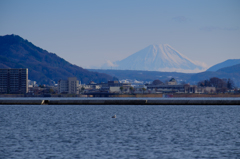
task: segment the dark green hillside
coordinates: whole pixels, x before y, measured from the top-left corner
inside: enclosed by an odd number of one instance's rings
[[[51,80],[56,81],[62,79],[66,79],[74,76],[78,78],[83,83],[87,83],[91,81],[98,82],[106,82],[113,79],[111,76],[103,73],[91,72],[75,65],[73,65],[62,58],[53,53],[50,53],[36,46],[24,39],[19,36],[15,35],[8,35],[4,36],[0,36],[0,68],[29,68],[29,79],[36,81],[40,84],[51,84]]]

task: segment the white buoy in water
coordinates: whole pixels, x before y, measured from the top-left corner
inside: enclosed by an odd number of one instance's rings
[[[116,115],[115,115],[113,116],[112,117],[112,118],[116,118]]]

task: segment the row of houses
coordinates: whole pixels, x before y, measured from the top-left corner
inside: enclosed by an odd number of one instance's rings
[[[57,86],[56,92],[60,94],[76,94],[83,93],[81,94],[102,93],[212,93],[216,92],[216,87],[198,87],[193,85],[186,84],[182,85],[177,84],[177,81],[173,78],[165,84],[158,80],[153,81],[151,84],[131,85],[131,83],[121,83],[118,81],[109,81],[106,83],[97,83],[91,82],[85,85],[80,84],[76,77],[70,77],[66,80],[59,80]],[[21,69],[0,69],[0,94],[20,94],[20,93],[24,94],[29,92],[29,88],[35,87],[36,83],[28,80],[28,69]],[[29,87],[28,86],[29,83]]]
[[[185,84],[180,85],[176,83],[178,82],[173,78],[169,80],[167,84],[162,83],[158,83],[156,84],[153,82],[152,84],[138,85],[131,85],[131,83],[121,83],[118,81],[109,81],[106,83],[94,83],[93,81],[86,85],[84,85],[78,84],[78,80],[75,78],[70,78],[67,80],[60,80],[58,83],[58,89],[59,93],[77,94],[81,92],[81,93],[85,94],[102,93],[154,93],[206,93],[212,93],[216,92],[216,88],[214,87],[198,87],[194,85]]]
[[[74,77],[71,77],[67,79],[69,80],[59,80],[58,83],[58,91],[59,93],[74,94],[79,94],[80,92],[84,93],[99,92],[110,92],[119,93],[120,91],[124,92],[128,92],[131,86],[131,84],[129,83],[119,83],[119,81],[108,81],[108,83],[94,83],[92,80],[89,84],[85,85],[81,85],[78,80]]]
[[[151,93],[214,93],[216,92],[216,88],[214,87],[199,87],[195,85],[183,84],[185,85],[152,85],[152,84],[147,86],[147,90],[150,90]]]

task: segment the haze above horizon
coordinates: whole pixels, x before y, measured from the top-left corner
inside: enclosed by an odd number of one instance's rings
[[[53,0],[51,1],[35,1],[25,0],[21,1],[13,0],[2,0],[0,3],[0,35],[15,34],[50,52],[55,53],[61,57],[72,63],[85,68],[92,66],[100,66],[109,60],[113,62],[119,60],[121,60],[142,49],[152,44],[168,44],[172,46],[184,55],[194,61],[198,61],[206,63],[209,67],[220,62],[230,59],[240,59],[240,1],[236,0],[215,0],[209,1],[205,0],[197,1],[179,1],[175,0],[171,1],[140,1],[74,1]]]

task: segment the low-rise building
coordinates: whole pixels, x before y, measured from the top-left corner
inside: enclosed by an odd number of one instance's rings
[[[177,85],[177,81],[173,78],[172,78],[168,81],[168,85]]]
[[[88,89],[84,92],[112,92],[116,93],[123,92],[129,92],[129,88],[131,87],[131,83],[121,83],[118,81],[108,81],[108,83],[95,83],[91,81],[88,85],[85,86],[86,89]]]
[[[28,88],[33,87],[37,87],[38,86],[36,82],[37,81],[28,80]]]
[[[151,91],[151,92],[160,93],[185,93],[185,89],[184,85],[155,85],[149,84],[151,85],[147,85],[147,89]]]
[[[134,93],[146,93],[147,92],[146,89],[147,91],[147,86],[142,84],[140,85],[134,86],[134,91],[135,89]]]
[[[216,88],[214,87],[199,87],[195,85],[190,85],[186,84],[185,87],[185,93],[216,93]]]
[[[113,87],[115,86],[112,87],[111,85],[109,88],[109,92],[113,93],[117,93],[121,92],[120,87],[118,86]]]

